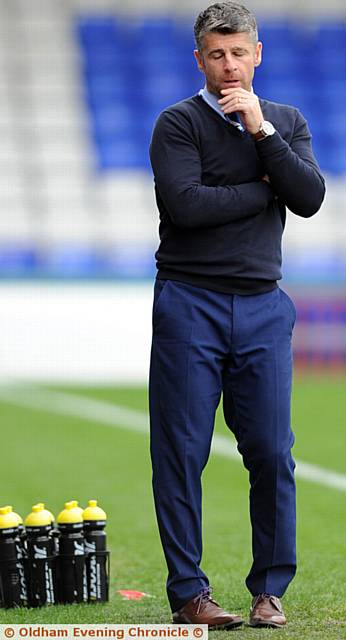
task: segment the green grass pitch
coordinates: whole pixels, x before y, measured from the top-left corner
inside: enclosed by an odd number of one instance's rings
[[[171,622],[165,591],[166,570],[156,527],[152,499],[148,435],[75,417],[58,415],[53,412],[26,408],[0,402],[1,431],[0,482],[0,505],[11,504],[24,518],[35,502],[42,501],[57,515],[65,501],[75,498],[83,505],[94,496],[108,513],[107,535],[111,558],[110,602],[105,604],[44,607],[38,610],[0,610],[0,623],[148,623]],[[298,479],[298,573],[282,602],[290,624],[283,630],[256,630],[246,626],[232,632],[239,638],[269,638],[273,635],[292,640],[346,640],[346,492]],[[204,535],[203,568],[209,575],[216,599],[224,606],[242,614],[247,621],[250,597],[243,583],[251,562],[247,473],[239,462],[212,455],[203,477],[204,489],[203,517]],[[293,425],[296,436],[295,458],[346,474],[346,378],[341,376],[296,376],[293,397]],[[63,391],[114,403],[147,412],[147,397],[145,388],[68,388]],[[154,596],[140,601],[124,601],[117,593],[117,589],[133,589],[143,591]],[[215,429],[226,436],[227,431],[219,411]],[[215,632],[220,640],[231,632]]]

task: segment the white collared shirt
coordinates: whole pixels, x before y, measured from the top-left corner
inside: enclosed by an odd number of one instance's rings
[[[218,102],[217,96],[208,91],[207,87],[205,85],[204,88],[199,91],[198,95],[200,95],[210,107],[214,109],[221,117],[230,123],[241,131],[244,131],[244,127],[240,121],[238,114],[232,114],[226,115],[222,110]],[[231,119],[232,115],[235,115],[235,120]]]

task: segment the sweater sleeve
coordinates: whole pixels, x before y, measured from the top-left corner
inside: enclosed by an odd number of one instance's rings
[[[294,213],[305,218],[311,217],[320,209],[325,193],[325,183],[313,154],[311,143],[311,137],[306,120],[297,109],[292,139],[290,145],[277,132],[273,135],[256,143],[258,155],[269,178],[275,192],[281,201]]]
[[[178,227],[189,228],[216,227],[239,219],[253,216],[263,211],[274,198],[273,189],[264,181],[250,182],[237,185],[221,186],[212,187],[203,185],[201,181],[202,171],[200,152],[194,138],[191,125],[184,117],[165,110],[160,116],[155,126],[150,147],[150,158],[155,178],[156,189],[173,223]]]

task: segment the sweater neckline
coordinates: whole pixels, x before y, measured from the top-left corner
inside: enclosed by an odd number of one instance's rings
[[[220,123],[229,131],[233,133],[239,137],[244,137],[244,135],[248,135],[246,130],[241,131],[230,122],[223,118],[205,101],[201,95],[197,94],[192,97],[193,101],[194,100],[209,112],[209,113],[216,121]]]
[[[249,135],[245,128],[245,131],[241,131],[235,127],[229,122],[223,118],[205,101],[201,95],[196,94],[191,98],[199,104],[209,112],[213,118],[224,125],[228,131],[233,130],[239,136]],[[259,98],[260,105],[263,113],[265,119],[264,111],[266,108],[266,100]]]

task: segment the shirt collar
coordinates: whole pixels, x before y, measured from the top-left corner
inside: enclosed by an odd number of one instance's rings
[[[204,99],[206,103],[218,113],[223,119],[228,120],[228,119],[221,109],[220,105],[218,103],[218,99],[216,95],[209,92],[206,86],[204,86],[204,88],[199,91],[199,95]]]
[[[240,121],[239,117],[237,113],[231,114],[230,116],[226,116],[219,105],[217,96],[209,91],[205,85],[204,88],[199,91],[199,95],[204,99],[206,103],[218,113],[222,118],[238,128],[242,131],[244,131],[244,128]],[[253,87],[251,87],[251,92],[253,92]],[[234,116],[234,119],[231,117]]]

